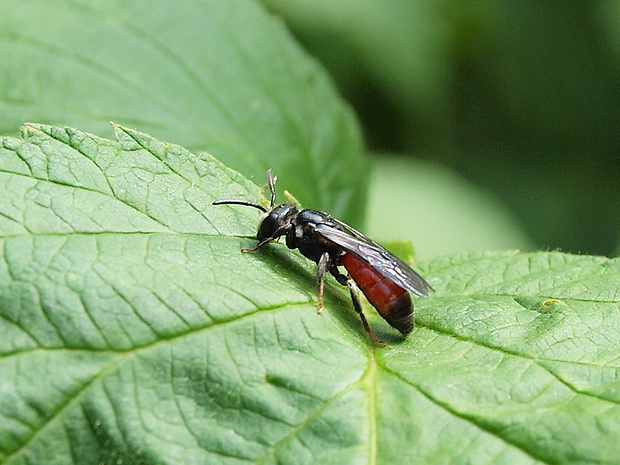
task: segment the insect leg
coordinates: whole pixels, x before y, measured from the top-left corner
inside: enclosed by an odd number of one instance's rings
[[[339,272],[337,267],[333,264],[329,269],[330,273],[334,276],[339,283],[348,287],[355,310],[358,314],[366,331],[374,342],[378,344],[385,345],[385,342],[377,338],[370,326],[365,316],[362,311],[362,306],[359,297],[359,290],[354,280]]]
[[[324,284],[324,280],[330,259],[329,253],[325,252],[321,256],[318,262],[317,273],[317,294],[318,300],[317,313],[322,315],[323,304]]]
[[[346,280],[346,284],[349,289],[351,297],[353,302],[354,308],[360,317],[363,325],[366,331],[374,342],[378,344],[385,345],[385,342],[377,338],[374,332],[371,328],[367,320],[362,311],[361,303],[359,297],[359,290],[354,280],[350,278]]]
[[[276,239],[273,238],[267,238],[257,244],[255,247],[251,248],[241,248],[242,252],[253,252],[257,250],[272,241]]]

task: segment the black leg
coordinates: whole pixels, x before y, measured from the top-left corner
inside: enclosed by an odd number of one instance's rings
[[[374,342],[378,344],[385,345],[386,343],[378,339],[371,328],[366,319],[362,311],[362,307],[359,298],[359,291],[353,279],[347,279],[346,284],[349,289],[351,297],[353,302],[354,308],[360,317],[363,325],[370,337]]]
[[[324,281],[326,271],[330,272],[340,284],[348,287],[355,310],[358,314],[366,331],[374,342],[378,344],[385,345],[386,343],[377,338],[374,332],[371,328],[362,310],[362,306],[360,301],[358,288],[354,280],[347,276],[339,272],[338,268],[334,260],[331,260],[328,253],[324,253],[319,260],[317,269],[318,285],[318,313],[322,313],[323,303]]]

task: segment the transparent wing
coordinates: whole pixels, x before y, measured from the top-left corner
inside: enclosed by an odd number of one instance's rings
[[[379,273],[401,287],[425,298],[432,288],[425,280],[403,261],[378,244],[344,223],[333,218],[329,218],[329,222],[334,224],[322,223],[316,225],[315,231],[327,240],[343,248],[366,262]]]

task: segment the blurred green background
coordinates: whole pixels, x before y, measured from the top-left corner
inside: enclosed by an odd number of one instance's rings
[[[374,155],[375,174],[370,189],[369,233],[387,240],[410,236],[422,258],[463,249],[517,247],[612,255],[618,252],[620,228],[620,1],[536,1],[338,0],[262,0],[265,5],[285,22],[305,48],[326,66],[344,96],[360,117],[368,146]]]

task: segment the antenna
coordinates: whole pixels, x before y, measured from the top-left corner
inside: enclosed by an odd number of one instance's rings
[[[212,205],[230,204],[248,206],[259,209],[265,213],[269,211],[263,206],[259,204],[253,203],[248,201],[231,199],[224,199],[220,200],[212,201]],[[276,197],[275,184],[278,178],[274,176],[272,169],[268,169],[267,174],[267,178],[269,189],[271,193],[270,206],[270,210],[273,210],[275,203]]]
[[[277,179],[278,178],[273,175],[273,171],[270,167],[267,172],[267,179],[269,188],[271,193],[270,208],[271,209],[273,209],[275,204],[276,195],[275,186]]]
[[[253,203],[248,201],[231,199],[224,199],[220,200],[214,201],[213,200],[212,205],[233,204],[237,205],[250,206],[258,209],[266,213],[269,211],[266,208],[261,205]]]

